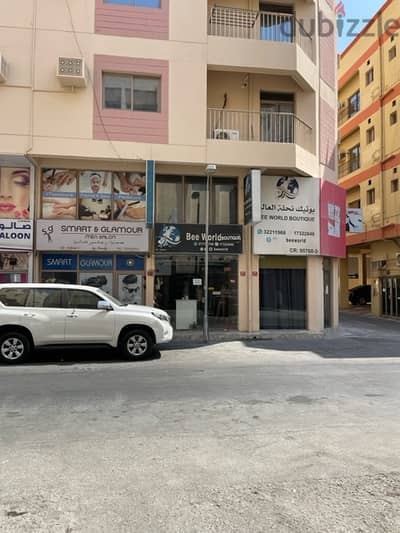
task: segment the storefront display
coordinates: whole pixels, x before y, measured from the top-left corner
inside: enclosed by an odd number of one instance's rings
[[[78,283],[99,288],[108,293],[120,299],[124,303],[144,304],[144,298],[143,284],[145,261],[144,256],[140,255],[89,254],[59,253],[42,253],[41,258],[41,281],[56,283]]]
[[[204,255],[190,255],[170,256],[156,255],[155,300],[155,304],[169,313],[173,320],[176,329],[199,329],[203,328],[204,302]],[[209,261],[208,308],[209,324],[211,329],[236,329],[238,317],[238,264],[237,257],[233,256],[210,254]]]
[[[2,252],[0,255],[0,283],[11,283],[28,282],[28,267],[29,253],[14,253]]]
[[[106,221],[110,220],[127,221],[146,221],[146,176],[139,172],[120,172],[85,170],[47,169],[42,169],[42,206],[41,215],[43,219],[52,220],[60,219],[64,220],[73,219]]]

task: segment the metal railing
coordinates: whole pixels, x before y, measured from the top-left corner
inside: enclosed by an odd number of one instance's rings
[[[297,43],[307,55],[313,60],[314,56],[313,47],[313,40],[311,36],[293,14],[262,11],[246,10],[246,9],[216,6],[209,7],[208,26],[208,34],[215,36],[271,41],[285,43]]]
[[[347,175],[352,173],[361,168],[361,156],[359,155],[355,155],[347,158],[341,161],[339,161],[338,170],[339,178],[341,178],[347,176]]]
[[[310,152],[314,152],[314,147],[313,132],[312,128],[292,113],[266,112],[254,112],[220,109],[211,109],[208,110],[208,118],[207,135],[209,139],[240,141],[250,141],[272,143],[280,143],[297,144]]]

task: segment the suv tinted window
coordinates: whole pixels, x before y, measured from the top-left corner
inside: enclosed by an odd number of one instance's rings
[[[45,288],[32,288],[30,290],[28,298],[26,302],[26,307],[33,307],[56,308],[61,308],[62,306],[61,299],[62,293],[61,289]]]
[[[82,309],[97,309],[97,303],[102,299],[90,292],[81,290],[68,290],[67,292],[69,305],[67,306],[71,308]]]
[[[4,288],[0,290],[0,301],[6,306],[16,306],[20,307],[25,305],[25,301],[26,301],[29,289],[25,288]]]

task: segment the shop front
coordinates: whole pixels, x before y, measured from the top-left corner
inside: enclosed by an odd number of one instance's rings
[[[205,234],[203,226],[187,224],[156,224],[155,231],[155,304],[166,311],[171,315],[176,330],[201,330],[203,326],[205,291]],[[214,226],[210,227],[209,238],[208,277],[208,317],[210,329],[238,329],[238,256],[242,251],[242,226],[238,225]]]
[[[145,224],[146,212],[146,181],[144,176],[137,172],[79,171],[75,170],[43,169],[41,178],[41,217],[36,223],[36,248],[40,253],[37,267],[40,281],[92,285],[116,297],[124,303],[145,304],[145,271],[146,263],[145,254],[148,250],[148,231]]]
[[[24,159],[16,156],[9,161],[15,164],[21,162],[21,166],[0,166],[0,283],[11,283],[27,282],[30,278],[30,273],[33,239],[33,227],[30,209],[31,203],[31,170]]]

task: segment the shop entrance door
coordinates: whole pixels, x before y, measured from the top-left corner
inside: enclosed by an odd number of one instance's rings
[[[260,329],[306,329],[306,269],[260,269]]]
[[[382,313],[385,316],[400,317],[400,277],[386,277],[381,279],[381,291]]]

